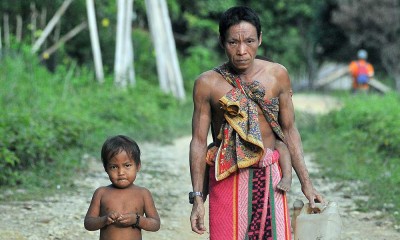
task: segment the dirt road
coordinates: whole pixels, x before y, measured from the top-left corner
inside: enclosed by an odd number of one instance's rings
[[[2,202],[0,206],[0,240],[93,240],[98,239],[99,232],[88,232],[83,227],[83,220],[93,192],[98,186],[109,184],[109,180],[103,170],[100,161],[91,157],[84,157],[90,164],[90,171],[85,178],[75,179],[76,191],[68,194],[63,193],[63,186],[60,186],[60,194],[39,201],[17,202]],[[187,195],[191,188],[188,161],[188,149],[190,137],[185,137],[176,140],[173,145],[161,146],[148,143],[139,144],[142,150],[142,168],[137,179],[137,184],[145,186],[151,190],[161,217],[161,229],[155,233],[144,232],[144,239],[157,240],[185,240],[208,239],[208,235],[199,236],[191,232],[189,222],[189,216],[191,207],[188,203]],[[400,232],[395,230],[399,226],[394,226],[381,212],[377,211],[365,213],[357,211],[354,201],[361,199],[366,199],[367,197],[354,194],[359,183],[333,182],[318,175],[318,166],[312,160],[312,156],[306,154],[306,164],[313,177],[314,186],[329,200],[337,202],[343,223],[342,240],[378,240],[400,239]],[[326,97],[298,95],[294,97],[295,108],[299,110],[306,110],[315,113],[323,113],[328,110],[339,106],[337,101]],[[305,200],[300,190],[300,185],[294,174],[294,183],[288,196],[290,207],[295,199]]]

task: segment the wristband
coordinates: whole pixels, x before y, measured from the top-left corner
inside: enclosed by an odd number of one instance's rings
[[[139,230],[140,216],[137,212],[136,214],[136,220],[135,224],[132,225],[133,228],[138,228]]]
[[[197,196],[203,197],[203,193],[201,192],[190,192],[189,195],[189,203],[192,204],[194,203],[194,198]]]

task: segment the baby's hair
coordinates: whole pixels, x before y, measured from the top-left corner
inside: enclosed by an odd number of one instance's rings
[[[104,169],[106,169],[108,162],[114,157],[118,154],[124,151],[127,153],[130,158],[132,158],[136,165],[137,166],[141,165],[140,155],[140,151],[139,147],[136,142],[132,139],[126,136],[122,135],[116,135],[118,136],[109,137],[104,143],[102,147],[101,154],[101,158],[103,163]]]

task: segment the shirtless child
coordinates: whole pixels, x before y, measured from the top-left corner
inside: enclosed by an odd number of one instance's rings
[[[133,184],[141,166],[140,155],[140,150],[136,142],[128,137],[122,135],[118,135],[107,139],[103,145],[101,152],[101,156],[104,168],[107,173],[112,184],[111,185],[99,187],[94,193],[84,221],[84,225],[87,230],[92,231],[100,230],[100,240],[107,240],[142,239],[141,229],[148,231],[158,231],[160,228],[160,218],[156,208],[151,194],[148,189]]]

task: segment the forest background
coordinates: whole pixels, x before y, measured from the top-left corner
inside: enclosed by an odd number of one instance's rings
[[[148,26],[145,0],[134,0],[134,18],[132,22],[132,35],[136,84],[122,89],[115,86],[113,80],[117,7],[115,1],[95,0],[97,21],[106,79],[102,84],[96,81],[89,32],[84,30],[48,57],[32,53],[32,44],[41,35],[47,22],[64,1],[60,0],[21,1],[1,0],[0,11],[2,31],[0,55],[0,188],[11,193],[2,196],[1,201],[37,198],[56,190],[60,185],[66,190],[75,188],[70,180],[77,174],[86,174],[86,165],[83,156],[87,154],[98,157],[101,144],[107,136],[121,133],[132,136],[139,141],[157,141],[164,145],[177,137],[190,134],[192,105],[191,98],[193,82],[200,73],[224,62],[224,53],[218,43],[218,18],[223,11],[234,5],[246,5],[258,10],[262,24],[263,43],[258,53],[282,64],[287,68],[291,76],[295,92],[314,92],[313,84],[317,79],[319,69],[326,63],[337,63],[346,64],[355,58],[358,49],[363,48],[367,50],[378,79],[395,90],[385,95],[374,93],[364,96],[352,96],[348,91],[322,92],[339,98],[343,103],[343,108],[324,116],[297,114],[296,120],[302,135],[305,149],[315,153],[327,177],[361,181],[364,187],[354,194],[367,194],[371,196],[370,200],[359,203],[360,209],[368,210],[377,209],[386,212],[399,222],[400,196],[400,111],[399,107],[400,69],[400,0],[370,0],[349,1],[339,0],[311,0],[241,1],[237,0],[209,1],[167,0],[167,4],[187,97],[181,101],[159,89],[155,52]],[[50,46],[71,29],[87,19],[85,0],[75,0],[64,14],[56,29],[42,47]],[[39,12],[41,21],[35,30],[30,23],[32,15],[32,5]],[[8,39],[4,38],[4,24],[7,20],[10,34]],[[21,34],[17,34],[17,18],[23,20]]]

